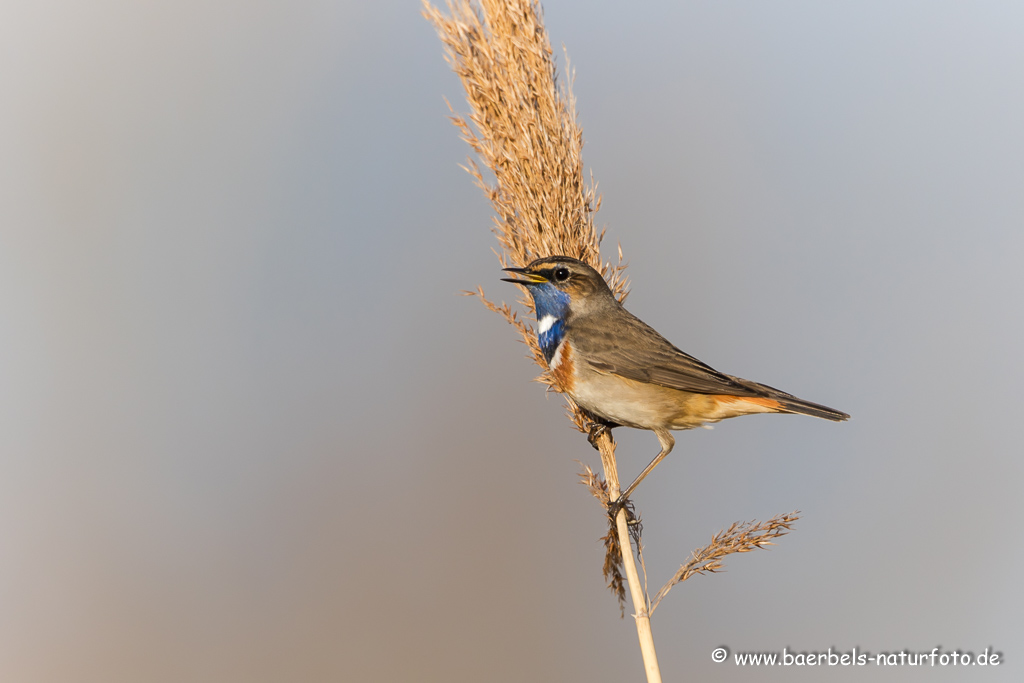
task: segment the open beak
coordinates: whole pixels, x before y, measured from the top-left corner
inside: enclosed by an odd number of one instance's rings
[[[504,271],[514,273],[521,276],[526,279],[501,278],[502,281],[510,282],[516,284],[520,284],[526,286],[548,282],[548,279],[538,274],[529,272],[523,268],[510,268],[503,268]]]

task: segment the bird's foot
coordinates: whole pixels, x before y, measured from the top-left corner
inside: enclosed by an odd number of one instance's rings
[[[621,496],[614,501],[610,502],[607,508],[608,514],[611,519],[614,523],[620,510],[624,510],[626,514],[626,521],[628,525],[634,525],[639,523],[639,519],[635,516],[635,508],[633,502],[629,499]]]
[[[637,549],[642,548],[641,537],[643,528],[640,518],[636,515],[634,506],[632,501],[627,498],[620,497],[609,504],[608,509],[609,518],[613,529],[617,526],[617,516],[620,510],[624,511],[628,533]]]
[[[587,439],[591,446],[599,451],[599,447],[597,441],[604,433],[609,432],[615,425],[607,423],[594,421],[590,425]]]

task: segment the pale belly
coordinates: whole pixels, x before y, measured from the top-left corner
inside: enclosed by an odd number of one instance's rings
[[[593,373],[584,381],[577,381],[570,396],[582,407],[597,416],[620,425],[643,429],[661,428],[675,430],[695,428],[707,422],[723,419],[712,417],[696,403],[707,403],[705,396],[638,382],[611,375]]]

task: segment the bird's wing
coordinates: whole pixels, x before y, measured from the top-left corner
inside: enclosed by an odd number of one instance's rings
[[[574,325],[577,329],[573,337],[573,344],[578,356],[599,372],[617,375],[628,379],[655,384],[683,391],[706,394],[722,394],[738,396],[764,396],[769,388],[722,373],[675,347],[657,332],[624,309],[620,309],[615,316],[580,321]]]

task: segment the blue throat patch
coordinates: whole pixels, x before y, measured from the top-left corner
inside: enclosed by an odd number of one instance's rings
[[[568,294],[549,283],[542,283],[529,288],[534,301],[538,323],[546,317],[551,316],[555,320],[548,329],[538,333],[538,342],[546,360],[549,364],[555,352],[565,335],[565,319],[569,311],[570,299]]]

